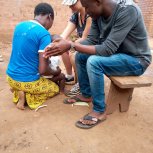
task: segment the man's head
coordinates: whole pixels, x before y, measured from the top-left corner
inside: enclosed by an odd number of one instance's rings
[[[94,19],[96,19],[102,15],[106,13],[105,11],[108,4],[111,0],[80,0],[82,4],[83,8],[84,6],[87,13],[88,14]]]
[[[73,13],[78,12],[83,8],[81,3],[80,0],[63,0],[62,4],[68,6],[69,6]]]
[[[52,26],[54,18],[54,11],[51,5],[50,5],[46,3],[40,3],[35,7],[34,14],[35,19],[39,21],[41,25],[42,24],[48,31]]]

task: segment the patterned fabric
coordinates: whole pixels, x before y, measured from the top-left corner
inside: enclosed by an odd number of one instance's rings
[[[19,98],[18,91],[24,91],[26,96],[26,101],[28,105],[31,109],[35,109],[44,103],[47,99],[52,97],[58,94],[59,93],[59,89],[58,85],[57,85],[53,82],[45,78],[40,77],[40,79],[36,81],[30,82],[18,82],[12,79],[11,77],[7,76],[7,80],[9,84],[13,90],[13,102],[16,103],[18,102]]]

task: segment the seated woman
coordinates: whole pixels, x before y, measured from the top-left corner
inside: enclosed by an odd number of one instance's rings
[[[78,38],[76,41],[77,42],[79,42],[85,39],[86,39],[90,29],[91,23],[91,18],[86,14],[85,9],[81,4],[80,0],[63,0],[63,4],[69,6],[73,13],[73,14],[70,19],[67,26],[64,31],[61,35],[64,39],[68,39],[74,30],[77,30],[77,34]],[[72,74],[72,66],[73,66],[75,73],[76,77],[77,76],[76,71],[74,59],[75,59],[75,52],[74,54],[67,52],[62,55],[62,59],[66,69],[67,74],[66,75],[66,82],[67,84],[71,84],[72,81],[74,81],[74,77]],[[75,95],[79,93],[79,87],[78,83],[66,94],[69,95]]]
[[[40,3],[35,7],[34,16],[34,20],[27,21],[19,23],[15,28],[13,40],[12,45],[12,52],[8,66],[7,71],[7,78],[8,82],[12,89],[13,93],[13,102],[17,104],[17,108],[21,109],[25,109],[24,104],[25,106],[25,101],[31,109],[35,109],[44,103],[47,99],[56,95],[59,93],[59,87],[52,81],[45,78],[41,77],[41,75],[53,75],[57,73],[49,67],[49,60],[43,57],[43,52],[46,47],[52,40],[49,32],[48,31],[52,26],[54,18],[54,13],[53,9],[49,4],[45,3]]]

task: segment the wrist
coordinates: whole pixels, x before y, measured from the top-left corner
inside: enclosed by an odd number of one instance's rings
[[[71,46],[70,48],[70,52],[74,53],[76,50],[75,46],[75,42],[70,42]]]

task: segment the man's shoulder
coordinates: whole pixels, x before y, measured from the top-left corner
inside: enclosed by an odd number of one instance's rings
[[[130,16],[134,13],[138,15],[141,14],[141,10],[138,5],[134,3],[130,3],[131,4],[120,5],[121,4],[117,4],[121,6],[119,6],[119,13],[128,13],[129,16],[130,14]]]

